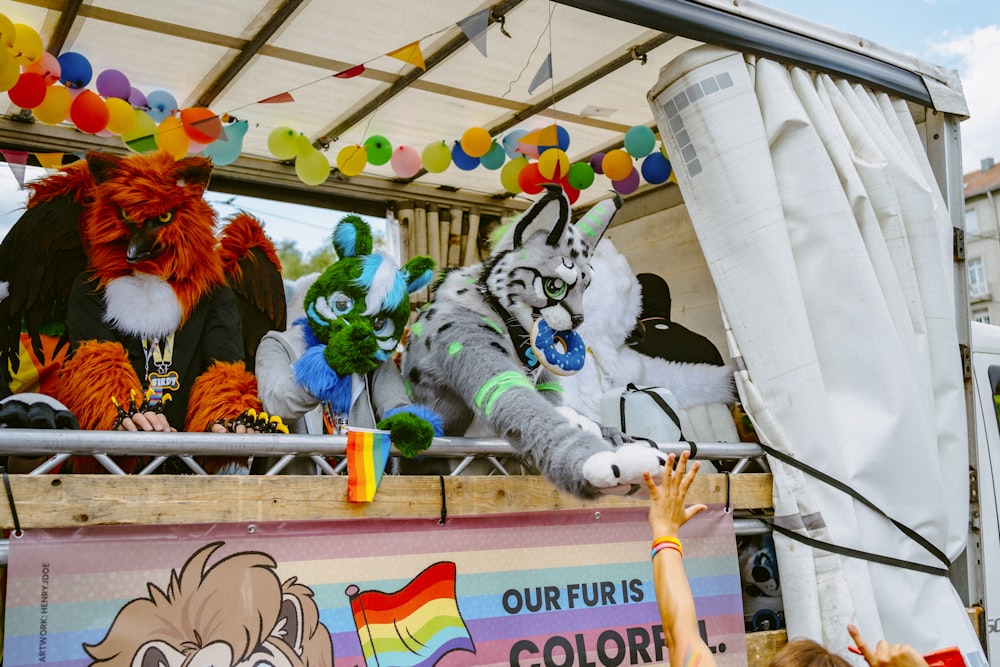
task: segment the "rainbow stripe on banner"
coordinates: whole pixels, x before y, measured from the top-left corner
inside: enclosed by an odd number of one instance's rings
[[[523,667],[551,664],[569,667],[660,666],[669,662],[653,588],[647,506],[638,502],[635,507],[566,510],[452,517],[442,526],[437,519],[366,518],[323,521],[256,522],[252,534],[245,523],[34,529],[10,541],[4,645],[4,667],[88,667],[98,663],[87,652],[120,655],[113,664],[157,663],[161,655],[139,655],[140,651],[163,650],[163,664],[180,664],[182,654],[194,664],[209,664],[221,644],[230,646],[236,658],[263,646],[272,654],[299,651],[299,664],[309,667]],[[741,587],[732,514],[715,504],[682,527],[685,561],[703,637],[720,667],[745,667],[747,659]]]
[[[373,500],[387,463],[391,447],[389,431],[349,427],[347,443],[348,497],[351,502],[369,502]]]
[[[432,667],[447,653],[457,650],[475,652],[475,646],[459,611],[455,589],[456,568],[453,562],[439,562],[427,568],[402,589],[389,594],[373,590],[362,592],[355,586],[347,591],[367,667]]]

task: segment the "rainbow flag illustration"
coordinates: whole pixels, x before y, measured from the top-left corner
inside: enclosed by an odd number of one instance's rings
[[[371,502],[380,483],[389,455],[391,447],[389,431],[357,428],[349,428],[347,444],[348,495],[350,502]]]
[[[474,643],[458,608],[455,585],[456,565],[447,561],[433,564],[415,577],[411,582],[395,593],[372,591],[360,592],[357,586],[352,585],[346,590],[367,667],[432,667],[447,653],[457,650],[476,652]]]

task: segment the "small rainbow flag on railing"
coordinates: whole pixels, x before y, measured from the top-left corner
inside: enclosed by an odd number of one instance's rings
[[[379,485],[388,460],[391,447],[389,431],[349,427],[347,443],[348,497],[351,502],[371,502]]]
[[[453,562],[441,561],[429,566],[396,593],[386,593],[375,590],[360,592],[356,585],[351,585],[347,590],[365,661],[366,667],[432,667],[447,653],[457,650],[476,652],[474,643],[458,608],[455,583],[456,567]]]

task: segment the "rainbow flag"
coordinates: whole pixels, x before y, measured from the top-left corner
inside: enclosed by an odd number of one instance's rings
[[[425,569],[399,591],[389,594],[374,590],[360,592],[358,586],[352,585],[347,590],[358,635],[367,667],[432,667],[446,654],[452,651],[463,650],[475,653],[475,645],[458,608],[455,585],[456,567],[454,562],[438,562]]]
[[[391,447],[389,431],[349,427],[347,445],[348,497],[351,502],[372,502],[387,463]]]

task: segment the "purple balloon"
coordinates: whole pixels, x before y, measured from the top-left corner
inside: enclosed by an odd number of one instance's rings
[[[125,74],[115,69],[108,69],[101,72],[96,79],[96,84],[98,92],[105,98],[117,98],[126,100],[129,99],[132,89],[129,80]]]
[[[638,188],[640,181],[638,170],[633,167],[629,175],[623,179],[616,181],[612,181],[612,186],[617,193],[625,195],[632,193]]]
[[[591,166],[596,174],[603,174],[602,162],[605,156],[605,153],[601,152],[597,153],[591,157],[589,162]]]
[[[127,100],[133,108],[144,110],[149,106],[145,95],[141,91],[134,87],[131,87]]]

